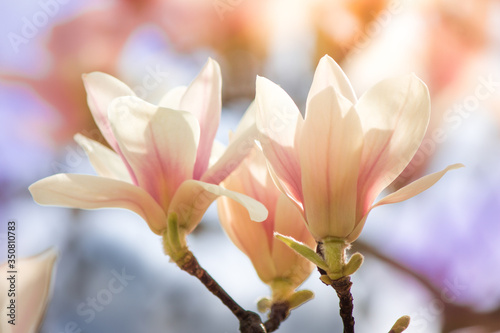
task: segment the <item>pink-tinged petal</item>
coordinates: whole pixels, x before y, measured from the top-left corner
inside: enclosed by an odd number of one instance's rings
[[[430,100],[428,90],[425,84],[413,74],[403,77],[381,81],[363,95],[356,106],[365,134],[365,144],[361,164],[358,187],[358,219],[365,214],[381,191],[391,183],[404,169],[416,152],[424,136],[430,118]]]
[[[208,168],[211,148],[219,125],[221,112],[221,86],[222,82],[220,70],[218,63],[212,59],[209,59],[199,74],[187,88],[179,104],[179,109],[191,112],[198,119],[200,126],[200,141],[197,154],[193,178],[199,180]]]
[[[298,206],[302,206],[302,196],[300,164],[298,154],[298,141],[301,129],[304,121],[298,109],[292,100],[282,88],[265,78],[261,77],[257,77],[256,87],[257,121],[257,126],[261,134],[259,139],[264,153],[276,177],[280,188],[284,189],[286,195],[296,202]]]
[[[110,75],[100,72],[93,72],[82,76],[87,95],[87,102],[95,122],[103,136],[109,144],[122,159],[131,177],[134,184],[137,184],[137,179],[128,162],[123,155],[111,127],[108,117],[108,109],[111,102],[116,98],[123,96],[135,96],[135,93],[126,84]]]
[[[217,140],[214,140],[214,142],[212,146],[211,155],[210,153],[209,168],[210,168],[215,165],[217,161],[221,158],[226,150],[226,146],[221,142]]]
[[[179,225],[189,234],[198,224],[201,220],[205,212],[213,201],[220,196],[226,196],[237,202],[246,208],[251,220],[258,222],[264,221],[267,217],[267,209],[259,202],[245,195],[225,189],[217,185],[205,183],[200,181],[192,180],[187,180],[178,189],[173,199],[169,208],[169,214],[175,212],[179,217]]]
[[[352,104],[356,104],[357,100],[355,93],[346,75],[337,63],[329,56],[325,54],[321,59],[316,69],[311,87],[307,99],[307,106],[310,101],[315,95],[323,90],[327,87],[332,87],[341,95],[348,99]],[[307,111],[306,116],[307,118]]]
[[[369,212],[374,208],[383,205],[400,202],[404,201],[421,193],[432,186],[438,181],[449,171],[464,167],[464,164],[453,164],[440,171],[425,176],[405,186],[383,198],[371,207],[370,208],[360,221],[352,233],[348,236],[348,241],[351,242],[357,239],[361,232]]]
[[[254,145],[259,133],[256,126],[255,122],[256,104],[252,103],[240,122],[240,123],[235,132],[231,137],[230,143],[218,160],[208,169],[202,177],[201,180],[208,183],[218,184],[222,181],[238,167],[243,159],[249,154]]]
[[[197,120],[191,113],[158,107],[148,103],[136,97],[122,97],[114,100],[111,104],[109,110],[109,116],[115,136],[125,157],[130,164],[137,178],[138,185],[144,189],[166,210],[177,189],[185,180],[193,178],[193,168],[195,161],[200,132]]]
[[[100,72],[94,72],[82,75],[82,76],[87,95],[87,102],[94,119],[103,136],[114,150],[119,153],[119,147],[111,128],[108,117],[108,107],[112,100],[118,97],[125,96],[135,96],[135,93],[126,84],[110,75]]]
[[[158,104],[160,106],[165,108],[176,109],[176,110],[180,108],[181,100],[185,93],[188,87],[184,86],[180,86],[175,88],[174,88],[167,92],[162,98]]]
[[[134,185],[117,180],[95,176],[75,174],[58,174],[43,179],[31,185],[29,189],[35,201],[42,205],[49,205],[87,209],[110,208],[122,208],[130,210],[141,216],[148,224],[152,231],[159,235],[166,226],[166,217],[164,212],[154,199],[144,190]]]
[[[84,149],[92,165],[99,176],[119,180],[130,183],[132,183],[132,180],[126,166],[123,162],[122,158],[112,150],[98,142],[90,139],[80,134],[76,134],[74,137],[75,141]]]
[[[359,164],[363,147],[363,134],[359,118],[351,102],[336,92],[333,87],[327,87],[312,98],[309,105],[309,114],[305,121],[301,136],[300,157],[302,176],[302,183],[305,211],[309,229],[316,239],[320,240],[326,237],[333,237],[344,238],[353,230],[356,219],[357,181]]]
[[[290,236],[312,248],[316,248],[316,242],[310,233],[303,218],[301,213],[290,199],[282,194],[279,198],[276,204],[274,222],[274,227],[275,231],[283,235]],[[291,280],[295,287],[299,286],[310,274],[314,268],[311,262],[298,254],[277,238],[273,237],[272,257],[275,264],[277,277],[285,278]]]
[[[18,259],[14,270],[20,272],[15,282],[16,286],[15,297],[16,312],[15,325],[12,325],[7,322],[12,319],[4,314],[8,313],[7,307],[10,306],[10,300],[7,296],[10,284],[8,271],[12,271],[6,263],[0,266],[0,271],[2,274],[2,279],[0,279],[0,290],[2,290],[2,295],[0,295],[0,305],[2,309],[2,319],[0,323],[0,331],[7,333],[27,333],[38,332],[43,319],[49,298],[54,265],[57,255],[56,251],[50,249],[33,257]]]

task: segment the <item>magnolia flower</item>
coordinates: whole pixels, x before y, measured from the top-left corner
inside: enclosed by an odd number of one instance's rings
[[[243,193],[261,202],[267,207],[269,214],[268,218],[262,223],[252,223],[249,216],[241,206],[226,198],[222,197],[218,200],[219,215],[222,226],[234,244],[249,257],[260,279],[271,287],[273,296],[273,303],[281,301],[289,301],[295,295],[294,291],[311,273],[313,266],[308,260],[300,256],[283,243],[274,237],[274,231],[292,236],[297,240],[314,247],[315,241],[307,230],[300,211],[274,185],[267,170],[265,159],[261,151],[255,148],[243,162],[223,183],[226,188]]]
[[[417,150],[425,133],[430,115],[430,102],[427,88],[423,82],[414,75],[381,81],[369,90],[358,100],[346,76],[332,58],[325,56],[319,62],[308,96],[304,120],[290,97],[279,86],[264,78],[257,78],[257,126],[262,133],[261,144],[272,174],[281,191],[289,197],[301,211],[312,234],[316,240],[337,239],[350,243],[358,239],[370,210],[381,205],[403,201],[420,193],[436,183],[447,171],[462,166],[458,164],[450,166],[441,171],[428,175],[373,203],[377,196],[402,172]]]
[[[166,217],[173,212],[179,216],[179,226],[186,235],[192,231],[199,222],[208,206],[220,195],[229,196],[247,208],[253,221],[263,221],[267,215],[265,208],[258,202],[243,195],[224,189],[218,185],[243,159],[249,151],[240,148],[253,136],[256,127],[251,124],[240,128],[231,144],[215,163],[208,165],[221,112],[221,78],[218,64],[210,59],[195,80],[187,87],[178,87],[166,94],[157,107],[135,96],[134,92],[122,82],[106,74],[96,72],[83,76],[88,96],[88,103],[96,124],[112,149],[81,135],[75,135],[76,141],[82,146],[99,176],[76,174],[57,174],[41,180],[29,187],[35,201],[41,204],[90,209],[109,207],[125,208],[134,211],[146,221],[153,232],[161,235],[166,227]]]
[[[6,333],[33,333],[38,332],[46,309],[47,303],[50,293],[51,282],[53,269],[57,255],[54,250],[50,249],[40,254],[29,258],[18,259],[14,270],[8,266],[8,262],[0,266],[0,272],[2,272],[2,279],[0,279],[0,289],[2,292],[0,295],[0,304],[2,316],[0,323],[0,331]],[[15,299],[15,308],[14,315],[10,317],[11,311],[11,299]],[[15,295],[9,295],[9,291],[11,284],[15,284]],[[19,273],[13,274],[8,272],[13,270]]]

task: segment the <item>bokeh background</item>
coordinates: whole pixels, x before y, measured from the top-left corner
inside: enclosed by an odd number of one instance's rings
[[[1,2],[0,19],[0,235],[4,249],[7,220],[16,219],[18,226],[18,254],[27,257],[54,246],[59,252],[51,300],[40,333],[69,332],[67,323],[74,322],[82,332],[173,332],[237,332],[238,321],[198,281],[177,269],[162,253],[161,242],[133,212],[112,209],[89,211],[37,206],[26,188],[36,180],[59,172],[94,173],[82,150],[71,139],[76,132],[101,140],[86,104],[81,74],[94,71],[108,72],[130,85],[138,95],[154,103],[167,89],[191,82],[209,56],[220,62],[223,78],[223,113],[218,139],[227,143],[227,132],[234,128],[254,96],[255,75],[264,75],[282,86],[302,110],[318,59],[328,53],[344,68],[359,95],[376,82],[390,76],[414,72],[428,84],[432,100],[432,118],[425,141],[409,167],[388,190],[394,190],[420,176],[459,162],[467,167],[447,174],[435,187],[406,202],[377,208],[371,213],[364,232],[353,248],[365,254],[365,265],[352,277],[357,332],[387,332],[398,317],[407,313],[413,320],[407,332],[500,332],[500,2],[492,0],[351,0],[103,0],[25,0]],[[242,306],[255,312],[257,299],[270,293],[259,280],[248,259],[231,244],[219,226],[214,206],[188,241],[201,263]],[[316,293],[315,299],[294,311],[281,327],[281,332],[341,332],[336,295],[319,281],[317,271],[302,286]],[[75,309],[108,285],[114,271],[124,270],[135,278],[88,322]],[[6,261],[6,251],[0,251],[0,262]]]

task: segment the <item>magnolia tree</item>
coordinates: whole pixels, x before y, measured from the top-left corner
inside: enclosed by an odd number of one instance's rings
[[[275,332],[292,310],[314,297],[311,291],[297,289],[316,267],[320,273],[320,280],[335,290],[340,300],[340,310],[345,332],[354,332],[353,308],[350,276],[362,265],[363,257],[361,253],[347,254],[350,244],[359,237],[369,213],[375,207],[408,199],[431,187],[448,171],[462,166],[456,164],[422,178],[388,195],[374,204],[375,199],[405,168],[416,152],[425,134],[430,115],[430,100],[426,85],[414,75],[384,80],[373,87],[358,99],[344,73],[331,57],[324,56],[317,67],[307,100],[305,118],[284,90],[266,78],[257,77],[256,96],[225,149],[214,141],[221,114],[221,76],[218,64],[211,58],[190,85],[171,90],[155,105],[142,100],[124,83],[104,73],[94,72],[83,76],[90,110],[110,148],[79,134],[74,137],[86,152],[98,175],[57,174],[36,182],[29,188],[35,201],[41,204],[90,209],[113,207],[129,209],[142,217],[153,232],[162,238],[165,254],[183,270],[197,278],[239,319],[241,333]],[[187,237],[196,227],[206,210],[216,198],[222,226],[233,243],[248,256],[261,280],[270,287],[270,296],[257,302],[258,311],[269,313],[264,322],[259,315],[243,308],[202,268],[188,246]],[[403,316],[394,325],[390,332],[403,332],[409,324],[409,317]]]

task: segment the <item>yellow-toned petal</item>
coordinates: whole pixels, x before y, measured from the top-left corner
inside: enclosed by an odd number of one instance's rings
[[[307,106],[311,99],[318,93],[328,87],[332,87],[341,95],[348,99],[352,104],[356,104],[357,99],[353,89],[346,75],[337,63],[329,56],[325,54],[321,59],[316,69],[311,87],[307,99]],[[306,116],[307,118],[307,111]]]
[[[118,145],[111,128],[108,118],[108,106],[115,98],[123,96],[135,96],[135,93],[126,84],[110,75],[100,72],[93,72],[82,76],[87,94],[87,100],[90,110],[99,129],[112,148],[118,153],[120,152]]]
[[[80,134],[76,134],[74,137],[75,141],[84,149],[93,167],[100,176],[132,183],[132,179],[121,157],[116,153],[110,149],[98,142],[88,138]]]
[[[176,109],[176,110],[180,109],[180,106],[181,100],[185,93],[187,89],[187,86],[178,86],[168,91],[162,98],[158,104],[160,106],[165,108]]]
[[[413,74],[402,77],[384,80],[374,86],[363,95],[356,106],[365,135],[365,144],[363,152],[359,177],[358,200],[358,219],[365,214],[381,191],[391,183],[404,169],[416,152],[424,136],[430,118],[430,102],[428,90],[425,84]]]
[[[193,178],[199,180],[207,169],[209,161],[211,148],[219,125],[221,112],[221,89],[222,81],[220,68],[217,62],[210,58],[198,75],[187,88],[179,103],[179,109],[191,112],[198,120],[200,128],[200,138]]]
[[[303,119],[298,109],[292,100],[284,90],[266,78],[261,77],[257,77],[256,88],[257,120],[257,127],[262,134],[259,139],[264,153],[280,184],[280,188],[285,189],[285,194],[295,201],[298,205],[302,205],[302,191],[300,179],[300,164],[298,154],[298,139],[303,123]]]
[[[443,177],[448,171],[464,167],[464,164],[453,164],[440,171],[425,176],[405,186],[383,198],[370,208],[360,221],[354,230],[348,238],[350,243],[359,237],[369,212],[374,208],[382,205],[400,202],[404,201],[417,195],[428,189]]]
[[[311,99],[309,113],[304,125],[301,136],[300,157],[302,173],[302,184],[306,217],[310,231],[318,241],[326,237],[344,238],[351,232],[355,224],[357,180],[359,164],[363,145],[363,137],[360,121],[350,101],[340,95],[331,87],[327,87]]]
[[[271,248],[268,239],[267,232],[263,225],[273,221],[265,221],[262,223],[256,223],[251,220],[248,213],[245,208],[233,200],[227,197],[220,197],[217,202],[218,206],[219,219],[224,230],[233,243],[243,252],[249,257],[259,277],[263,282],[268,283],[272,281],[277,275],[276,273],[275,264],[272,259]],[[235,187],[231,187],[232,190],[239,190]]]
[[[259,202],[243,194],[231,191],[217,185],[202,182],[194,180],[186,180],[178,189],[173,199],[169,208],[169,214],[175,212],[179,218],[179,226],[189,233],[193,230],[201,220],[204,214],[212,202],[220,196],[226,196],[244,206],[248,212],[251,220],[258,222],[264,221],[267,217],[267,209]]]
[[[193,168],[195,161],[200,132],[198,122],[191,113],[158,107],[148,103],[136,97],[123,97],[114,100],[111,104],[109,110],[109,116],[113,130],[125,157],[130,164],[137,178],[138,184],[153,196],[162,207],[166,210],[176,191],[182,182],[193,177]]]
[[[122,208],[130,210],[138,214],[146,221],[153,232],[159,235],[166,226],[166,218],[162,209],[150,195],[140,187],[124,182],[112,179],[88,175],[72,174],[58,174],[43,179],[31,185],[29,189],[35,201],[40,204],[45,205],[51,205],[84,209],[113,208]]]
[[[10,299],[7,295],[11,282],[8,278],[12,275],[7,271],[12,271],[6,263],[0,266],[0,271],[2,274],[2,279],[0,279],[0,290],[2,290],[0,297],[0,302],[2,317],[0,324],[0,331],[6,333],[10,332],[15,333],[19,332],[26,333],[37,332],[43,319],[49,297],[54,264],[57,256],[56,250],[51,249],[29,258],[18,259],[14,271],[18,272],[13,281],[16,286],[15,291],[16,308],[15,327],[7,322],[11,319],[7,307],[10,306]]]
[[[276,204],[274,222],[274,230],[283,235],[291,236],[296,240],[312,248],[316,247],[316,242],[308,230],[301,213],[288,197],[282,194],[279,198]],[[311,262],[294,251],[288,246],[281,241],[273,237],[272,257],[275,264],[277,277],[287,279],[292,282],[294,288],[298,287],[310,274],[314,268]]]

